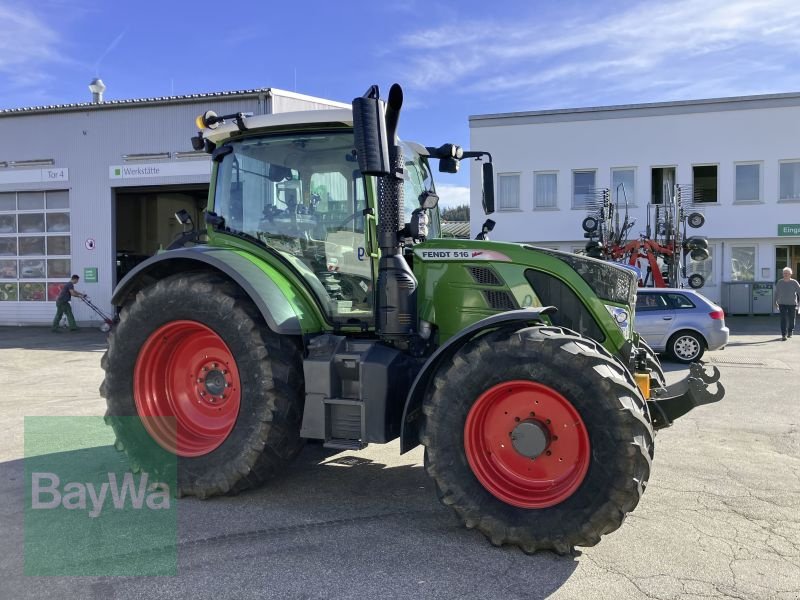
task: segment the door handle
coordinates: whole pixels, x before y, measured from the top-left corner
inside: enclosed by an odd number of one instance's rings
[[[662,317],[662,320],[668,321],[673,319],[673,317],[669,316],[664,316],[666,317]]]

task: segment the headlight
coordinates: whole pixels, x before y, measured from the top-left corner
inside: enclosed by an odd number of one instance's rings
[[[630,315],[624,308],[608,305],[604,305],[620,329],[627,335],[630,325]]]

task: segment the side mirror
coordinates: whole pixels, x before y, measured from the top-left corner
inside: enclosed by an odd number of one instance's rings
[[[488,215],[492,214],[495,210],[494,185],[494,177],[493,166],[491,162],[484,162],[482,165],[482,201],[484,213]]]
[[[390,169],[385,109],[385,103],[379,99],[378,85],[372,85],[363,97],[355,98],[352,102],[354,134],[354,139],[360,172],[365,175],[386,176],[390,173]]]
[[[495,228],[496,222],[490,219],[488,219],[483,223],[481,232],[476,236],[476,240],[489,240],[488,234]]]
[[[435,208],[438,204],[439,200],[439,196],[433,192],[426,191],[421,194],[419,200],[421,209],[431,209]]]
[[[190,215],[185,209],[181,209],[175,213],[175,218],[183,225],[192,225],[193,223]]]

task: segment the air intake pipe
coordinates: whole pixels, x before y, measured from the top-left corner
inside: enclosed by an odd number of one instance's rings
[[[417,282],[401,251],[398,235],[403,208],[404,194],[403,184],[404,162],[402,151],[397,138],[397,130],[403,98],[402,88],[396,84],[391,87],[386,104],[380,100],[377,86],[372,86],[364,96],[353,100],[353,114],[355,142],[361,174],[377,176],[378,198],[378,243],[381,252],[376,293],[376,328],[378,335],[388,341],[402,343],[409,341],[416,333],[416,296]]]

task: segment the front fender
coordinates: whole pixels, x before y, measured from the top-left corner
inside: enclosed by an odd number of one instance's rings
[[[419,371],[408,393],[403,413],[401,428],[401,454],[413,449],[420,443],[419,436],[422,417],[422,403],[429,386],[442,362],[454,354],[467,343],[482,333],[515,323],[526,326],[543,322],[542,316],[554,313],[557,309],[551,306],[546,307],[522,309],[502,313],[483,319],[464,329],[454,336],[450,338],[431,355]]]
[[[199,270],[217,271],[234,282],[254,303],[271,330],[279,334],[296,335],[322,330],[322,318],[312,305],[296,290],[294,285],[276,269],[259,258],[240,251],[204,246],[195,246],[160,253],[139,264],[120,281],[112,295],[112,305],[121,306],[142,288],[157,280],[177,273]]]

